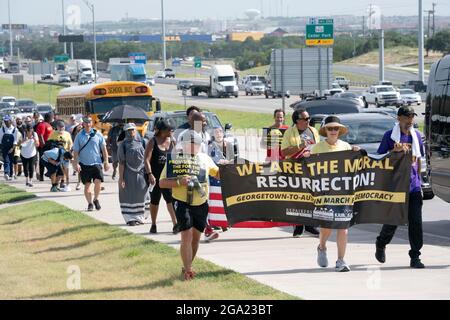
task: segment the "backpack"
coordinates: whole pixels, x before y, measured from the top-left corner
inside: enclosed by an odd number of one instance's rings
[[[13,148],[14,144],[16,128],[13,129],[12,133],[6,133],[4,126],[2,129],[3,131],[3,135],[1,143],[3,152],[7,152]]]

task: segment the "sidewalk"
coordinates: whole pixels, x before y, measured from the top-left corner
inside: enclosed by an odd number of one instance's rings
[[[306,299],[450,299],[450,239],[442,246],[424,245],[422,258],[428,269],[414,270],[409,267],[407,233],[399,229],[398,236],[387,250],[387,262],[382,266],[374,259],[374,242],[380,226],[351,227],[346,259],[353,271],[346,273],[335,273],[334,266],[337,253],[334,236],[328,246],[329,268],[323,269],[316,265],[316,250],[319,239],[305,235],[296,239],[292,238],[292,228],[279,228],[259,230],[253,229],[234,229],[220,234],[220,238],[211,243],[201,243],[199,251],[199,257],[244,274],[260,282],[293,295]],[[148,235],[149,225],[134,227],[126,226],[120,212],[117,190],[117,183],[108,174],[105,185],[106,189],[100,199],[102,211],[89,213],[85,212],[87,205],[81,190],[67,193],[49,193],[49,183],[36,183],[33,189],[26,189],[40,197],[55,201],[73,209],[81,211],[101,221],[130,231],[169,245],[178,249],[180,236],[171,235],[172,226],[163,200],[161,203],[157,235]],[[23,177],[10,184],[24,190]]]

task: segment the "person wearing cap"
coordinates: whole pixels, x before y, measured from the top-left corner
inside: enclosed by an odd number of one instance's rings
[[[53,129],[50,123],[53,121],[53,117],[51,113],[47,113],[44,117],[44,121],[40,121],[35,127],[35,132],[37,133],[39,140],[39,145],[38,149],[39,157],[41,159],[44,152],[44,148],[46,143],[53,132]],[[40,181],[44,181],[44,166],[39,161],[39,173],[38,177]]]
[[[19,135],[19,131],[12,124],[12,119],[9,115],[5,115],[3,119],[4,124],[0,130],[0,138],[1,148],[4,164],[5,180],[10,180],[13,178],[14,170],[13,172],[14,162],[14,154],[15,148],[18,144]]]
[[[124,126],[125,138],[122,142],[118,144],[119,178],[119,198],[122,214],[125,221],[129,226],[135,226],[144,224],[147,218],[145,209],[149,191],[149,186],[145,172],[144,159],[145,149],[143,141],[137,134],[136,125],[133,123],[129,123]]]
[[[203,140],[201,135],[192,129],[184,132],[180,137],[182,152],[176,159],[185,160],[196,164],[196,170],[200,171],[199,176],[189,176],[185,175],[174,178],[168,178],[168,163],[164,168],[161,174],[160,183],[160,187],[166,189],[172,189],[172,196],[174,199],[174,204],[176,216],[181,234],[181,242],[180,253],[183,264],[182,273],[185,280],[190,280],[194,278],[195,273],[192,269],[192,264],[198,249],[201,236],[207,224],[209,189],[207,175],[220,179],[219,174],[219,168],[207,154],[200,152]]]
[[[424,148],[420,132],[414,129],[414,117],[417,116],[412,106],[404,106],[398,109],[398,122],[393,129],[386,132],[378,149],[378,154],[385,154],[389,152],[404,152],[412,155],[412,165],[410,173],[410,180],[408,210],[408,230],[410,246],[409,257],[410,255],[410,267],[419,269],[426,268],[420,259],[421,252],[420,251],[423,246],[422,211],[423,202],[421,186],[421,179],[420,170],[421,166],[420,161],[421,157],[424,156]],[[386,259],[385,251],[386,245],[390,243],[398,226],[384,225],[376,241],[376,250],[375,257],[381,263],[385,263]]]
[[[299,159],[309,156],[312,146],[320,141],[320,137],[316,129],[309,125],[310,115],[305,109],[296,109],[292,115],[293,126],[286,130],[283,137],[281,145],[281,157],[287,159]],[[313,235],[319,235],[319,232],[316,227],[299,225],[294,228],[293,237],[300,237],[305,230]]]
[[[70,133],[65,130],[65,123],[61,120],[57,120],[55,126],[56,124],[56,129],[49,138],[49,140],[57,141],[58,142],[62,142],[64,150],[68,152],[72,151],[73,143],[72,138]],[[69,171],[70,161],[64,161],[62,162],[64,177],[60,182],[60,187],[59,187],[62,191],[66,192],[70,191],[69,184]]]
[[[166,119],[160,119],[155,126],[155,133],[153,139],[150,140],[146,147],[145,154],[145,166],[149,184],[153,186],[150,195],[150,203],[151,227],[149,231],[152,235],[157,233],[157,227],[156,223],[161,197],[163,197],[173,224],[172,232],[176,234],[179,232],[173,204],[172,192],[168,189],[161,189],[159,184],[161,173],[166,163],[168,154],[171,154],[175,146],[175,142],[172,135],[173,133],[173,128]]]
[[[109,171],[108,155],[105,140],[102,134],[93,128],[92,118],[88,117],[83,117],[83,129],[76,137],[73,145],[74,157],[74,165],[77,171],[80,175],[81,180],[84,185],[84,194],[88,204],[88,211],[93,211],[95,205],[96,210],[101,210],[101,206],[99,200],[102,184],[104,181],[102,166],[105,171]],[[94,185],[94,197],[90,189],[92,182]]]
[[[338,138],[348,133],[348,128],[341,124],[340,119],[336,116],[328,116],[320,129],[319,134],[326,139],[318,143],[312,147],[311,154],[316,154],[351,150],[358,151],[361,149],[356,146],[353,147]],[[339,229],[337,232],[337,238],[338,258],[335,269],[338,272],[347,272],[351,270],[344,260],[347,243],[348,231],[347,229]],[[320,243],[317,249],[318,255],[317,262],[319,266],[324,268],[328,266],[327,251],[326,243],[332,232],[332,229],[320,228]]]

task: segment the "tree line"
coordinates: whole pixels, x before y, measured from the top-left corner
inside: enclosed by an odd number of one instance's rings
[[[200,56],[206,58],[222,58],[233,59],[237,69],[242,70],[254,67],[270,64],[270,54],[272,49],[300,48],[305,47],[305,38],[296,36],[282,37],[265,36],[261,41],[255,41],[250,38],[243,42],[233,42],[221,41],[211,44],[199,42],[168,42],[167,47],[168,58],[192,56]],[[126,57],[131,52],[145,52],[150,60],[158,60],[162,58],[162,49],[160,44],[154,43],[122,42],[113,40],[97,44],[97,55],[99,60],[107,62],[112,57]],[[378,48],[378,36],[375,32],[366,36],[356,35],[340,35],[335,37],[335,43],[333,47],[334,61],[337,62],[367,53]],[[15,48],[20,47],[20,51],[25,58],[36,60],[51,60],[54,56],[62,54],[62,44],[58,43],[53,39],[45,39],[24,40],[14,43]],[[400,46],[417,47],[417,35],[413,33],[404,35],[395,31],[386,31],[385,36],[385,48]],[[426,42],[426,49],[441,51],[445,53],[450,52],[450,30],[445,30],[437,33]],[[93,59],[93,46],[91,42],[74,43],[74,54],[77,59]],[[8,48],[9,44],[7,39],[0,39],[0,44],[3,43],[3,47]]]

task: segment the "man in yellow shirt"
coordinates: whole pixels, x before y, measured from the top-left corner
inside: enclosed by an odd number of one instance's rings
[[[65,151],[70,152],[72,151],[73,145],[71,134],[65,130],[65,122],[59,119],[56,123],[57,130],[50,135],[49,140],[61,142]],[[60,190],[66,192],[70,191],[69,184],[69,169],[70,161],[63,161],[62,163],[63,167],[64,179],[62,179],[60,183]]]
[[[320,141],[320,137],[316,129],[310,126],[309,123],[310,117],[307,111],[303,109],[299,109],[294,111],[292,116],[293,126],[286,130],[285,134],[284,134],[281,146],[281,159],[299,159],[310,156],[312,146]],[[293,237],[298,237],[302,235],[304,231],[306,231],[314,235],[319,235],[319,232],[315,227],[299,225],[294,228]]]
[[[193,130],[187,130],[180,135],[179,139],[182,149],[182,153],[175,160],[194,164],[195,168],[201,173],[197,176],[185,176],[171,177],[168,165],[170,158],[162,171],[159,184],[161,188],[172,189],[172,194],[176,216],[181,234],[181,243],[180,252],[183,264],[182,272],[185,280],[192,280],[196,273],[192,270],[192,264],[198,250],[200,238],[207,224],[208,211],[208,196],[209,192],[208,181],[208,175],[219,179],[219,169],[209,156],[200,152],[201,146],[203,141],[202,136]]]

